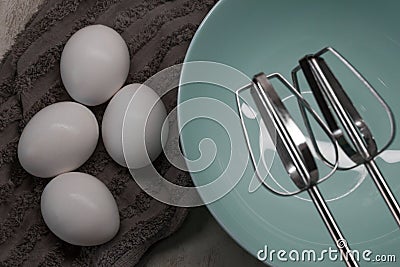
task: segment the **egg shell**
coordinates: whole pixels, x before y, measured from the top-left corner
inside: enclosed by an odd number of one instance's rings
[[[38,177],[47,178],[53,177],[62,173],[74,170],[82,165],[91,155],[94,151],[98,141],[99,133],[99,129],[97,121],[93,113],[86,107],[78,103],[72,102],[60,102],[45,107],[32,117],[22,132],[18,145],[18,157],[21,164],[24,169],[31,174]]]
[[[55,235],[66,242],[74,245],[85,246],[90,246],[99,245],[107,242],[113,238],[117,233],[119,229],[120,223],[118,208],[114,198],[104,183],[95,177],[88,174],[76,172],[70,172],[58,176],[49,182],[42,193],[41,200],[41,213],[46,224]]]
[[[109,27],[102,25],[90,25],[76,32],[67,42],[62,52],[60,66],[61,77],[64,85],[67,91],[73,99],[81,103],[90,106],[100,105],[110,99],[123,85],[128,75],[130,64],[129,50],[124,40],[116,31]]]
[[[108,105],[104,114],[102,122],[102,135],[104,144],[107,151],[116,162],[123,166],[131,168],[138,168],[145,167],[158,157],[162,150],[162,142],[166,142],[168,134],[168,123],[163,127],[167,112],[164,105],[157,93],[147,86],[140,84],[130,84],[121,89],[112,99]],[[125,135],[123,144],[123,134]]]

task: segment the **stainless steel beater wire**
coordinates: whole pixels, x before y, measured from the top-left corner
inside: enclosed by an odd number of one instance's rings
[[[311,107],[308,103],[303,97],[281,74],[277,73],[273,73],[269,75],[268,74],[268,78],[276,78],[284,84],[293,94],[301,103],[301,105],[306,108],[321,126],[323,130],[328,136],[334,146],[334,153],[335,163],[328,165],[331,167],[331,171],[326,175],[318,180],[318,184],[323,182],[331,177],[335,172],[338,167],[339,151],[337,141],[334,137],[330,132],[328,127],[323,123],[323,121],[315,111]],[[244,121],[240,103],[240,92],[246,90],[253,88],[255,84],[248,84],[236,90],[235,94],[238,111],[243,133],[245,137],[246,145],[250,154],[251,161],[254,168],[256,177],[260,181],[261,185],[271,192],[277,195],[284,196],[292,196],[300,193],[306,190],[306,188],[291,192],[288,191],[275,180],[274,179],[275,183],[286,193],[279,192],[271,187],[265,183],[258,170],[256,161],[251,147],[250,140]],[[275,157],[276,153],[272,156]]]
[[[327,47],[316,53],[316,56],[320,56],[324,54],[329,51],[335,55],[345,66],[349,68],[352,72],[369,90],[379,102],[383,107],[388,116],[389,122],[391,126],[391,130],[390,137],[388,141],[375,156],[379,154],[386,149],[391,145],[394,139],[396,130],[396,124],[394,119],[394,115],[388,104],[385,101],[380,95],[368,81],[348,60],[332,47]]]
[[[374,182],[376,186],[380,192],[384,200],[391,212],[398,226],[400,227],[400,206],[391,190],[382,174],[374,160],[369,160],[371,161],[368,161],[364,164]]]
[[[315,205],[329,232],[337,247],[341,253],[343,259],[348,267],[352,267],[359,266],[348,244],[336,222],[325,201],[317,186],[311,186],[308,190],[310,197]]]
[[[285,149],[294,149],[294,155],[292,155],[292,160],[297,161],[298,171],[303,180],[308,176],[308,170],[302,161],[303,157],[299,154],[302,153],[296,148],[290,148],[295,145],[292,134],[294,131],[290,132],[281,116],[285,116],[286,120],[291,121],[290,115],[289,114],[271,85],[268,80],[269,75],[267,79],[261,75],[257,75],[255,79],[257,79],[257,91],[261,91],[263,96],[266,98],[263,100],[269,104],[264,106],[268,109],[268,113],[272,115],[271,121],[273,121],[272,125],[268,124],[267,127],[270,126],[274,127],[276,131],[283,131],[287,139],[285,142]],[[317,186],[313,183],[307,190],[324,223],[341,254],[342,258],[345,262],[346,266],[351,267],[359,266],[353,255],[351,250],[344,237],[331,212]],[[298,127],[290,124],[291,127]],[[281,125],[281,127],[277,127],[277,125]],[[280,105],[277,107],[274,105]],[[289,148],[288,145],[292,145]],[[281,147],[276,148],[280,149]]]
[[[400,226],[400,206],[382,174],[374,160],[375,155],[371,155],[366,145],[363,141],[351,119],[349,118],[347,113],[334,91],[329,82],[326,78],[324,73],[320,68],[314,57],[313,62],[317,75],[326,90],[322,90],[325,95],[328,99],[338,117],[355,147],[365,160],[364,164],[390,211],[399,228]],[[346,63],[348,62],[343,58],[333,49],[328,51],[334,51],[335,55],[339,55],[339,59]],[[348,63],[349,67],[354,72],[358,73],[350,63]],[[356,75],[361,79],[361,74]],[[375,95],[379,100],[380,98],[376,94]],[[376,90],[372,89],[373,93]],[[389,116],[391,120],[394,119]],[[390,111],[389,115],[392,114]],[[391,109],[387,106],[389,110]]]
[[[244,122],[243,115],[241,111],[240,102],[240,92],[247,89],[251,89],[253,86],[253,84],[249,84],[239,89],[235,92],[237,105],[238,106],[239,114],[240,119],[243,133],[245,137],[246,145],[248,149],[250,156],[252,164],[255,170],[255,174],[257,178],[263,187],[264,187],[269,191],[277,195],[284,196],[293,196],[300,193],[306,190],[299,190],[292,192],[287,191],[283,186],[276,182],[281,189],[285,191],[285,193],[281,193],[277,191],[265,183],[258,170],[258,165],[255,158],[251,148],[250,139]],[[274,158],[276,154],[277,153],[274,153]]]

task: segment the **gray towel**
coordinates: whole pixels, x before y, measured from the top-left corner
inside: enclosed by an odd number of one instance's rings
[[[103,24],[112,27],[121,34],[129,46],[131,57],[131,67],[127,83],[142,82],[163,68],[181,62],[193,35],[199,24],[211,7],[215,4],[215,0],[178,0],[174,1],[158,0],[87,0],[49,0],[44,3],[18,36],[12,48],[4,57],[0,66],[0,266],[94,266],[134,266],[143,254],[152,244],[176,231],[186,216],[187,210],[166,205],[154,200],[140,189],[130,176],[129,171],[113,162],[106,152],[101,140],[94,154],[79,170],[94,175],[106,184],[114,196],[118,204],[121,218],[121,227],[117,236],[111,241],[103,245],[94,247],[80,247],[70,245],[60,240],[51,233],[43,222],[40,212],[40,194],[49,180],[36,178],[30,175],[22,169],[17,159],[16,150],[21,131],[32,116],[45,106],[60,101],[71,100],[61,83],[59,71],[59,60],[63,47],[70,36],[82,27],[93,24]],[[190,179],[188,174],[172,167],[162,154],[155,162],[155,166],[163,176],[178,184],[190,185]],[[174,94],[168,94],[163,100],[169,110],[176,106],[176,90]],[[91,108],[100,123],[106,104]]]

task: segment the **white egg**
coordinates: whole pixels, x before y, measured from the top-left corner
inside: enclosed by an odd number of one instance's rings
[[[117,234],[120,224],[119,213],[117,205],[111,193],[105,185],[98,179],[88,174],[76,172],[70,172],[58,176],[49,182],[42,193],[41,200],[41,213],[46,224],[53,233],[61,239],[73,245],[86,246],[100,245],[109,241]]]
[[[121,89],[112,99],[106,109],[102,123],[102,135],[105,147],[110,156],[118,163],[123,166],[131,168],[141,168],[151,163],[162,152],[162,143],[166,141],[168,134],[168,124],[163,125],[166,118],[166,110],[164,105],[157,93],[147,86],[139,84],[131,84]],[[124,144],[122,137],[124,133]]]
[[[21,135],[18,145],[18,158],[23,168],[28,172],[35,176],[45,178],[53,177],[62,173],[71,171],[81,166],[91,155],[94,151],[98,141],[99,134],[98,123],[93,113],[86,107],[78,103],[72,102],[59,102],[46,107],[33,116],[24,129]]]
[[[83,104],[91,106],[102,104],[111,98],[123,85],[128,75],[130,64],[130,60],[128,48],[122,37],[113,29],[103,25],[93,25],[84,28],[76,32],[68,41],[65,46],[61,56],[60,70],[63,83],[70,96],[75,100]]]

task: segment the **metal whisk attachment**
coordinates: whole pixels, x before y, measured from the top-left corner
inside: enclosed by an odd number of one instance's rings
[[[339,166],[337,170],[346,170],[364,164],[379,191],[386,203],[399,227],[400,227],[400,207],[395,197],[374,160],[374,158],[387,148],[393,141],[395,134],[395,126],[393,114],[390,108],[368,81],[340,54],[334,48],[328,47],[312,55],[308,55],[299,60],[299,65],[293,69],[292,74],[293,83],[296,89],[301,92],[297,75],[299,71],[302,71],[326,122],[341,148],[344,152],[355,164],[347,168]],[[386,112],[391,126],[389,141],[379,150],[369,127],[359,113],[343,87],[322,56],[328,52],[331,53],[343,63],[369,90],[382,106]],[[316,140],[303,105],[300,105],[305,124],[314,145]],[[335,165],[327,160],[318,149],[318,146],[315,146],[317,154],[327,164],[331,166]]]
[[[276,73],[267,76],[261,73],[253,77],[253,83],[240,89],[236,93],[236,99],[242,126],[255,170],[256,174],[262,183],[263,186],[272,192],[284,196],[290,196],[306,190],[318,211],[328,230],[333,240],[341,253],[344,260],[347,266],[358,266],[347,243],[343,245],[339,240],[345,240],[343,235],[317,186],[319,182],[324,180],[331,176],[338,166],[338,145],[335,137],[317,114],[289,82],[283,78],[280,74]],[[298,189],[296,192],[279,192],[265,183],[258,171],[257,165],[250,143],[243,117],[240,98],[240,93],[245,90],[251,90],[251,95],[263,120],[275,146],[277,152],[287,173]],[[319,175],[318,168],[310,149],[302,132],[296,124],[278,95],[270,81],[272,79],[277,79],[289,89],[304,109],[308,110],[331,140],[334,146],[336,160],[330,173],[321,179],[319,179]]]

